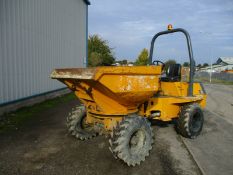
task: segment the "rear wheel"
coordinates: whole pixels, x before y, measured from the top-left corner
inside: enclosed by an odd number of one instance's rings
[[[202,130],[203,125],[204,121],[204,116],[202,110],[199,105],[200,104],[194,103],[192,104],[188,104],[182,107],[175,127],[178,133],[185,137],[190,138],[194,138],[198,136]]]
[[[146,159],[144,158],[149,155],[149,152],[152,148],[153,138],[153,134],[152,129],[150,125],[150,122],[147,121],[147,119],[136,115],[130,115],[132,116],[125,117],[113,130],[111,136],[109,140],[110,146],[110,150],[113,154],[115,158],[118,158],[122,160],[130,166],[135,166],[136,164],[140,165],[139,164]]]
[[[67,126],[70,133],[77,138],[81,140],[84,140],[89,139],[97,135],[97,134],[93,129],[93,127],[87,124],[86,121],[86,111],[84,106],[78,106],[74,108],[73,108],[71,113],[68,115],[67,120]]]

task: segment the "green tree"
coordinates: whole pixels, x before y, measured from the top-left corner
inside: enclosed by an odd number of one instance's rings
[[[172,59],[169,59],[169,60],[165,62],[165,70],[167,70],[168,66],[172,64],[176,64],[176,61]]]
[[[119,63],[121,65],[127,65],[128,61],[127,59],[123,59],[123,60],[116,61],[116,63]]]
[[[103,62],[102,55],[96,52],[91,52],[89,55],[89,60],[88,65],[92,67],[97,66],[103,65],[102,64]]]
[[[127,65],[128,62],[127,59],[123,59],[125,60],[122,60],[122,65]]]
[[[189,62],[184,62],[183,65],[183,67],[189,67]]]
[[[199,68],[203,66],[200,64],[197,65],[198,69]]]
[[[148,56],[149,58],[149,53],[147,49],[145,47],[140,53],[135,63],[137,65],[145,65],[149,64],[149,59]]]
[[[207,64],[209,63],[204,63],[203,66],[204,67],[210,66]]]
[[[112,48],[109,47],[107,41],[102,39],[100,36],[96,35],[90,35],[88,39],[88,66],[92,67],[97,66],[110,65],[114,63],[115,59],[112,52]]]

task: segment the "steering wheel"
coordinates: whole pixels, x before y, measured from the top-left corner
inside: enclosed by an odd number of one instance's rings
[[[152,63],[153,65],[157,65],[157,66],[161,64],[162,65],[162,69],[164,69],[165,66],[165,63],[161,61],[158,60],[154,60],[153,63]],[[159,63],[161,63],[159,64]],[[156,64],[155,64],[156,63]]]

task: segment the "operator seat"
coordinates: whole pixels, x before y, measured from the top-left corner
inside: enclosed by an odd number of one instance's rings
[[[166,71],[166,77],[161,77],[161,81],[168,82],[177,82],[181,81],[181,65],[179,64],[172,64],[170,65],[169,65]]]

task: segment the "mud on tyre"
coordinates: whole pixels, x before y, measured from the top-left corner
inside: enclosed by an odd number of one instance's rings
[[[175,128],[178,133],[185,137],[190,138],[195,138],[199,135],[202,130],[203,125],[204,121],[204,117],[203,112],[200,106],[196,103],[191,103],[193,104],[188,104],[182,107],[178,118],[176,122]]]
[[[71,114],[70,112],[67,118],[67,126],[69,133],[70,133],[77,138],[81,140],[84,140],[89,139],[97,135],[98,134],[94,131],[92,126],[88,125],[85,123],[86,115],[86,110],[84,106],[78,106],[73,108]]]
[[[122,160],[130,166],[135,166],[136,164],[140,165],[139,164],[146,159],[144,158],[149,155],[149,151],[152,149],[153,139],[153,132],[149,121],[145,118],[136,115],[132,115],[125,117],[113,130],[109,140],[110,146],[110,150],[113,154],[115,158],[118,158]]]

